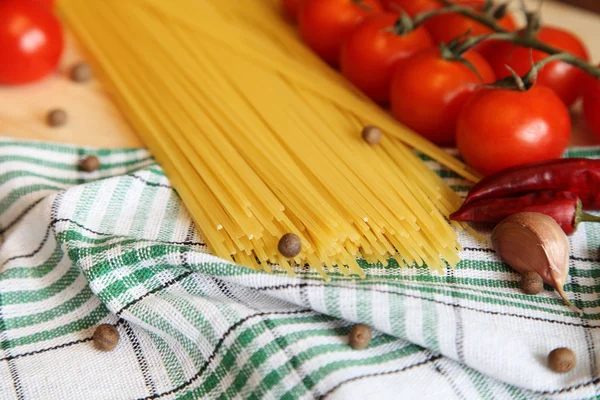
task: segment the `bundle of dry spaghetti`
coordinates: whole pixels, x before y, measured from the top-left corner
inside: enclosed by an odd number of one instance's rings
[[[292,273],[292,263],[307,264],[325,274],[324,267],[338,267],[342,272],[363,275],[356,258],[386,264],[391,256],[402,265],[427,265],[438,270],[459,261],[457,234],[445,218],[462,200],[406,145],[416,148],[467,178],[477,179],[463,164],[397,123],[307,50],[279,14],[278,1],[266,0],[218,0],[61,0],[60,5],[64,18],[87,49],[118,104],[165,171],[196,222],[213,254],[246,266],[268,270],[275,263]],[[291,260],[278,253],[278,240],[288,231],[301,237],[302,252]],[[377,125],[387,133],[377,146],[369,146],[359,136],[365,125]]]

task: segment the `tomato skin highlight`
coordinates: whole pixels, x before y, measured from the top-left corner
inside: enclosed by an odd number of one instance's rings
[[[63,51],[64,45],[62,29],[59,21],[48,8],[34,1],[26,0],[0,0],[0,84],[16,85],[34,82],[43,78],[55,70],[58,64]]]
[[[587,126],[595,135],[598,140],[600,140],[600,80],[587,74],[584,82],[585,86],[585,90],[583,100],[583,106],[584,118]]]
[[[460,154],[468,164],[482,173],[488,175],[509,167],[528,163],[560,158],[568,146],[571,130],[571,122],[569,112],[558,96],[550,89],[541,85],[536,85],[525,92],[503,89],[482,89],[469,100],[460,113],[457,124],[457,143]]]
[[[305,0],[282,0],[282,6],[285,13],[293,22],[296,22],[300,11],[300,9],[303,4]]]
[[[533,57],[533,62],[536,63],[548,57],[546,53],[514,45],[504,41],[496,41],[490,44],[484,55],[494,70],[499,79],[510,76],[510,72],[506,68],[506,64],[514,69],[520,76],[524,76],[531,68],[531,57]],[[584,93],[582,89],[585,73],[576,67],[560,61],[555,61],[544,66],[538,75],[537,83],[552,88],[563,101],[568,108]],[[589,62],[589,53],[582,41],[573,34],[562,29],[548,26],[543,26],[537,34],[537,39],[554,47],[571,53]]]
[[[495,81],[495,76],[491,68],[479,54],[473,51],[465,53],[464,58],[471,62],[479,73],[480,77],[462,62],[444,60],[438,47],[421,51],[402,63],[395,72],[392,82],[390,96],[392,113],[400,122],[435,143],[442,146],[452,146],[455,142],[455,131],[457,118],[463,106],[481,84],[488,84]]]
[[[344,76],[376,102],[384,104],[389,101],[389,89],[394,72],[400,63],[419,51],[433,46],[433,41],[425,28],[421,27],[404,35],[398,35],[392,31],[399,15],[392,13],[387,13],[370,17],[361,24],[348,38],[344,43],[341,50],[340,63],[341,70]]]
[[[379,0],[363,0],[358,4],[352,0],[306,0],[300,11],[298,22],[301,37],[321,58],[334,67],[338,67],[341,47],[343,42],[362,21],[369,16],[384,12]]]

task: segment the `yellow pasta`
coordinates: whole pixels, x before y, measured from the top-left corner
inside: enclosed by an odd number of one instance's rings
[[[448,223],[446,216],[460,205],[461,200],[408,146],[417,149],[468,179],[476,180],[479,176],[453,157],[403,127],[322,62],[303,45],[292,28],[281,19],[277,0],[247,0],[241,8],[239,0],[60,0],[61,13],[89,53],[122,110],[170,178],[214,254],[249,267],[269,271],[274,264],[293,275],[293,264],[308,264],[324,276],[335,265],[341,273],[364,275],[356,258],[385,265],[392,257],[402,266],[424,264],[439,271],[460,261],[456,230],[462,226]],[[285,259],[277,250],[278,240],[288,231],[300,236],[303,251],[291,260]],[[377,125],[387,133],[378,145],[371,146],[362,141],[359,134],[365,125]]]

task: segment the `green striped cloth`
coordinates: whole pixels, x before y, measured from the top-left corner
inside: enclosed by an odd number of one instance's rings
[[[584,225],[571,238],[570,279],[565,287],[566,294],[586,313],[580,318],[549,287],[539,296],[525,296],[518,290],[518,276],[499,261],[491,249],[464,234],[459,238],[465,249],[458,267],[441,276],[424,268],[400,269],[394,262],[389,268],[361,263],[369,276],[363,281],[335,274],[331,282],[324,282],[317,273],[303,268],[295,279],[278,270],[272,274],[260,273],[224,262],[210,254],[165,175],[144,149],[100,150],[0,139],[0,399],[169,399],[177,398],[304,399],[451,399],[596,398],[599,383],[598,356],[600,305],[598,297],[600,226]],[[575,350],[579,363],[574,371],[562,376],[547,369],[546,356],[553,348],[567,346]],[[116,350],[103,354],[90,343],[94,328],[103,322],[117,326],[121,338]],[[375,328],[372,343],[362,351],[348,347],[348,331],[357,321]],[[100,158],[102,167],[92,174],[78,170],[78,160],[92,153]],[[468,184],[431,161],[425,160],[460,191]],[[597,156],[600,149],[571,151],[571,156]]]

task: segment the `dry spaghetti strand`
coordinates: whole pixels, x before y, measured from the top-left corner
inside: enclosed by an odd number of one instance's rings
[[[306,49],[289,26],[282,21],[275,0],[249,0],[240,8],[238,0],[60,0],[60,7],[65,19],[88,50],[122,110],[167,173],[214,254],[249,267],[269,271],[273,263],[294,274],[293,264],[308,264],[323,276],[336,265],[341,273],[364,275],[355,259],[360,258],[385,265],[394,257],[402,266],[426,264],[437,271],[459,262],[457,234],[445,218],[460,204],[460,198],[407,146],[414,147],[468,179],[479,178],[459,161],[396,122]],[[279,238],[290,231],[302,238],[302,252],[292,260],[283,259],[276,249]],[[360,139],[360,131],[365,124],[379,125],[390,135],[377,146],[369,146]]]

